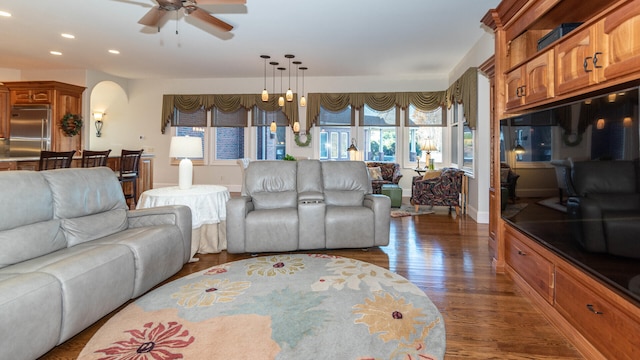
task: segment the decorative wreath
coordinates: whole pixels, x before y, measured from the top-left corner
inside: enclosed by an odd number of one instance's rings
[[[296,144],[300,147],[307,147],[310,143],[312,138],[310,133],[307,133],[306,136],[306,140],[303,142],[300,141],[300,134],[298,133],[296,133],[294,137],[294,140]]]
[[[564,131],[562,137],[563,143],[566,145],[571,147],[576,146],[582,141],[582,134],[580,133],[572,134],[568,132]],[[576,136],[572,142],[569,138],[572,135]]]
[[[63,116],[60,126],[66,136],[72,137],[80,133],[83,123],[81,115],[68,113]]]

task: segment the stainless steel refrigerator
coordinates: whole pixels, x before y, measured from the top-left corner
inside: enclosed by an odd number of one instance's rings
[[[27,106],[13,107],[11,110],[9,148],[9,157],[39,157],[41,150],[51,150],[51,123],[50,119],[51,113],[51,108],[47,105],[36,105],[32,106]]]

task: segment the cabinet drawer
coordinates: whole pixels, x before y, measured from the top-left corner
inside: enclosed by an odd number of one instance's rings
[[[506,231],[506,247],[505,260],[533,289],[549,303],[553,305],[554,289],[554,267],[552,263],[545,258],[517,239],[510,233]]]
[[[585,284],[558,266],[556,273],[556,309],[588,340],[604,355],[610,359],[640,359],[640,319],[622,310],[593,291]]]

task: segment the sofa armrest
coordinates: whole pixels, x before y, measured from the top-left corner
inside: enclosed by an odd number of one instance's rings
[[[159,225],[176,225],[181,232],[184,248],[184,264],[189,261],[191,253],[192,227],[192,215],[191,210],[188,206],[180,205],[165,206],[142,209],[131,210],[127,212],[129,228],[135,228]]]
[[[385,246],[389,244],[390,232],[390,222],[391,200],[388,196],[379,194],[366,194],[364,200],[364,206],[372,209],[374,216],[374,246]]]
[[[395,164],[394,169],[392,181],[393,183],[398,184],[403,175],[400,168],[399,164]]]
[[[229,199],[226,204],[226,223],[227,245],[227,252],[232,253],[244,253],[246,240],[245,235],[245,219],[248,213],[254,209],[254,206],[250,196],[242,196]]]

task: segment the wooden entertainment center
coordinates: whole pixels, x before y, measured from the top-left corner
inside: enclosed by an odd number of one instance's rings
[[[615,288],[501,218],[500,199],[500,119],[570,101],[586,99],[594,95],[640,84],[640,0],[597,1],[593,0],[503,0],[496,9],[490,10],[481,21],[495,31],[495,58],[492,64],[483,66],[491,78],[492,108],[491,142],[490,240],[495,270],[508,273],[513,279],[546,316],[576,347],[587,359],[640,359],[640,304],[637,300]],[[566,23],[583,23],[575,29],[538,50],[538,39]]]

